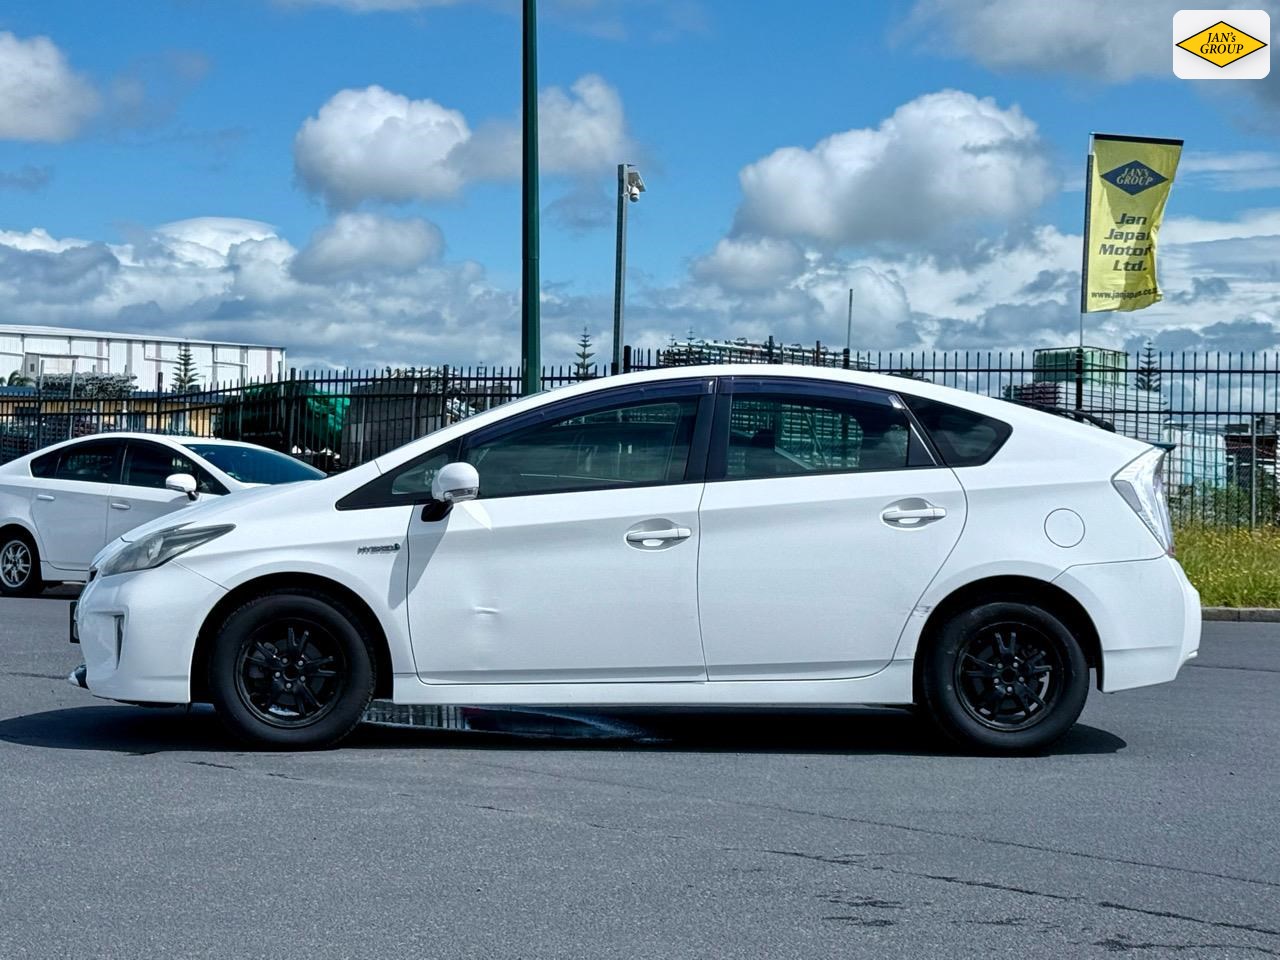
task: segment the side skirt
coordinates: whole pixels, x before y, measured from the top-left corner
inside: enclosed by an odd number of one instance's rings
[[[913,702],[913,660],[895,660],[876,674],[860,678],[835,680],[711,681],[628,683],[427,684],[412,675],[396,675],[393,687],[394,704],[573,706],[668,706],[905,705]]]

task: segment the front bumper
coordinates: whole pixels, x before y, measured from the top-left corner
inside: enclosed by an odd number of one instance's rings
[[[1199,594],[1186,577],[1180,565],[1173,558],[1163,557],[1152,560],[1071,566],[1053,581],[1082,602],[1098,633],[1102,653],[1101,688],[1106,693],[1174,680],[1182,665],[1197,655],[1201,632],[1201,612]]]
[[[206,616],[226,590],[183,566],[176,560],[156,568],[92,580],[83,591],[77,603],[75,624],[85,661],[85,683],[94,696],[131,702],[186,703],[191,700],[191,669],[198,632]]]

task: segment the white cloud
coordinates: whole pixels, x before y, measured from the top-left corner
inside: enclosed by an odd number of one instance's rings
[[[727,290],[744,291],[757,291],[776,287],[785,284],[796,277],[806,263],[800,247],[791,241],[764,237],[760,238],[722,238],[711,253],[695,260],[692,267],[693,275],[700,280],[714,283]]]
[[[1058,187],[1033,123],[1015,106],[1003,110],[990,98],[981,99],[963,91],[948,90],[926,95],[901,106],[876,128],[855,129],[830,136],[811,149],[784,147],[741,170],[740,179],[744,196],[735,223],[736,232],[807,239],[830,244],[947,243],[955,226],[1023,221]]]
[[[924,45],[931,46],[941,43],[994,69],[1026,68],[1040,72],[1064,72],[1104,81],[1124,81],[1140,75],[1171,74],[1170,29],[1172,14],[1184,6],[1176,0],[1131,0],[1122,4],[1105,0],[1073,0],[1069,3],[1054,3],[1043,0],[986,0],[978,5],[968,0],[918,0],[909,17],[907,30],[923,33]]]
[[[435,200],[454,196],[470,181],[518,178],[521,167],[521,130],[516,122],[490,120],[473,133],[464,115],[428,99],[414,100],[373,85],[362,90],[342,90],[301,126],[294,143],[295,166],[302,184],[336,208],[351,208],[366,200],[401,202],[413,199]],[[576,81],[568,92],[554,86],[539,93],[540,161],[543,174],[581,175],[602,171],[627,158],[633,147],[627,136],[623,106],[617,91],[597,75],[587,75]]]
[[[1280,153],[1263,151],[1212,152],[1204,151],[1187,151],[1182,156],[1178,170],[1179,178],[1188,180],[1193,184],[1202,184],[1217,191],[1238,191],[1280,188]]]
[[[413,199],[434,199],[453,196],[462,185],[462,176],[446,161],[454,148],[470,139],[471,133],[464,116],[429,99],[413,100],[375,85],[360,90],[348,89],[335,94],[314,117],[304,121],[294,140],[295,167],[303,184],[336,207],[350,207],[367,198],[397,202]]]
[[[70,67],[64,54],[48,37],[38,36],[23,41],[10,32],[0,32],[0,139],[57,142],[64,141],[76,135],[87,120],[100,108],[100,98],[88,80]]]
[[[234,218],[206,217],[164,225],[127,243],[110,245],[55,238],[43,230],[0,232],[0,315],[28,323],[129,330],[245,342],[285,344],[294,365],[372,366],[463,362],[511,363],[518,359],[518,296],[492,286],[477,263],[439,263],[440,237],[429,223],[352,215],[321,231],[302,253],[265,223]],[[306,255],[315,274],[302,269],[306,282],[295,276],[295,266]]]
[[[440,256],[444,247],[443,235],[435,225],[420,219],[394,219],[367,213],[343,213],[316,233],[309,244],[293,261],[291,271],[297,279],[322,283],[379,272],[404,273]]]
[[[918,38],[921,50],[945,50],[970,58],[993,70],[1061,74],[1096,83],[1120,83],[1151,76],[1173,82],[1170,33],[1173,14],[1188,6],[1183,0],[1071,0],[1067,3],[1044,0],[917,0],[900,33]],[[1222,100],[1233,121],[1247,129],[1277,130],[1276,104],[1280,104],[1280,72],[1273,70],[1266,80],[1197,84],[1200,94]],[[1267,10],[1273,23],[1280,22],[1279,0],[1252,0],[1245,7]],[[1259,100],[1249,109],[1240,109],[1240,94]]]

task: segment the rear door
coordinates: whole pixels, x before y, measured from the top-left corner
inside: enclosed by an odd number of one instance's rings
[[[106,539],[110,541],[131,529],[156,518],[181,509],[194,502],[185,494],[167,489],[164,482],[171,475],[185,472],[197,480],[197,500],[205,496],[226,493],[225,487],[191,459],[173,448],[157,442],[132,439],[127,442],[120,483],[113,486],[110,491]]]
[[[909,614],[955,544],[964,525],[966,504],[962,488],[950,468],[937,464],[902,402],[888,392],[823,381],[779,378],[722,378],[706,486],[700,510],[699,608],[709,680],[847,678],[872,674],[888,664]]]
[[[33,492],[32,513],[39,534],[44,560],[62,570],[85,571],[93,557],[106,543],[108,500],[112,485],[118,481],[124,442],[117,439],[91,439],[62,448],[50,475],[39,479]]]

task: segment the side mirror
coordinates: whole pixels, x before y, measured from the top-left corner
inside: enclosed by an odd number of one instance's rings
[[[444,466],[436,473],[431,486],[432,500],[449,505],[475,499],[479,493],[480,482],[477,470],[473,465],[463,462],[452,462]]]
[[[197,483],[194,477],[184,472],[167,476],[165,483],[166,489],[186,494],[189,500],[197,500]]]

